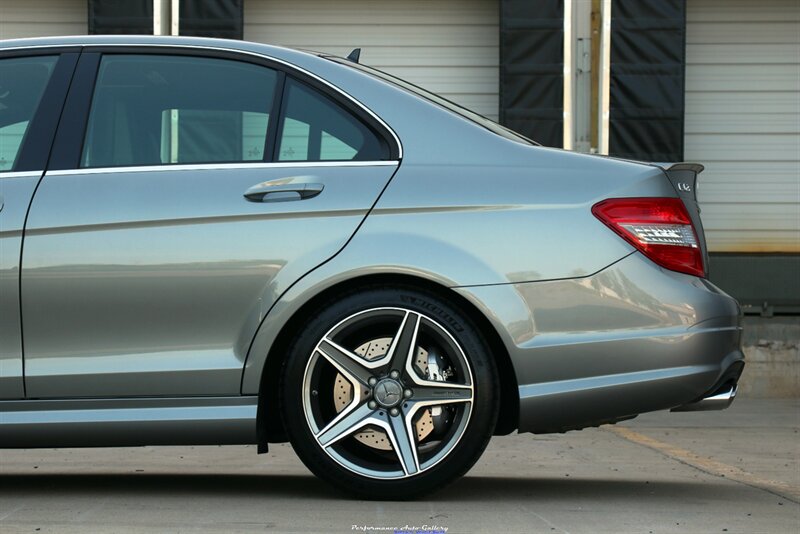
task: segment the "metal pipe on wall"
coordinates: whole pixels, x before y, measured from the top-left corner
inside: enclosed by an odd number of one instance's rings
[[[563,139],[563,148],[570,151],[573,147],[573,30],[573,18],[572,9],[574,0],[565,0],[564,5],[563,30]]]
[[[611,0],[602,0],[601,12],[600,50],[599,83],[598,124],[598,153],[606,155],[609,153],[609,139],[610,65],[611,12]]]
[[[179,35],[180,0],[153,0],[153,35],[171,35],[175,36]]]

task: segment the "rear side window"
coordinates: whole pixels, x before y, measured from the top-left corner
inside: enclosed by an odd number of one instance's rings
[[[81,160],[81,167],[93,167],[263,161],[277,77],[276,71],[266,67],[225,59],[152,55],[104,55],[100,63]]]
[[[57,56],[40,56],[28,58],[14,58],[0,59],[0,172],[13,171],[31,122],[35,114],[42,96],[57,62]]]
[[[279,161],[375,161],[389,159],[389,149],[386,143],[359,119],[325,95],[291,78],[287,78],[285,89],[281,127],[278,133],[278,144],[275,158]]]

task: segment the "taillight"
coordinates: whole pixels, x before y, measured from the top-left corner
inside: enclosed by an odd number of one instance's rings
[[[595,216],[657,264],[668,269],[701,277],[705,275],[702,254],[694,227],[683,203],[679,198],[618,198],[601,201],[592,207],[592,212]]]

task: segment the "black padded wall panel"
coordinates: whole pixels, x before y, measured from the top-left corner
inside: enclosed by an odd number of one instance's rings
[[[505,126],[547,146],[563,147],[563,76],[564,0],[500,0],[500,121]]]
[[[684,0],[613,0],[611,12],[609,140],[609,151],[611,155],[632,159],[665,162],[683,161],[686,8]]]
[[[180,22],[179,29],[180,35],[236,39],[243,39],[243,0],[180,0]]]
[[[153,0],[88,0],[88,34],[102,35],[107,34],[138,34],[153,35]]]

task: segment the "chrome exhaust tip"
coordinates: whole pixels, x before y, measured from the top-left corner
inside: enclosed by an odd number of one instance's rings
[[[672,408],[670,412],[710,411],[715,410],[723,410],[729,407],[735,398],[739,386],[735,383],[729,383],[716,390],[715,392],[695,402]]]

